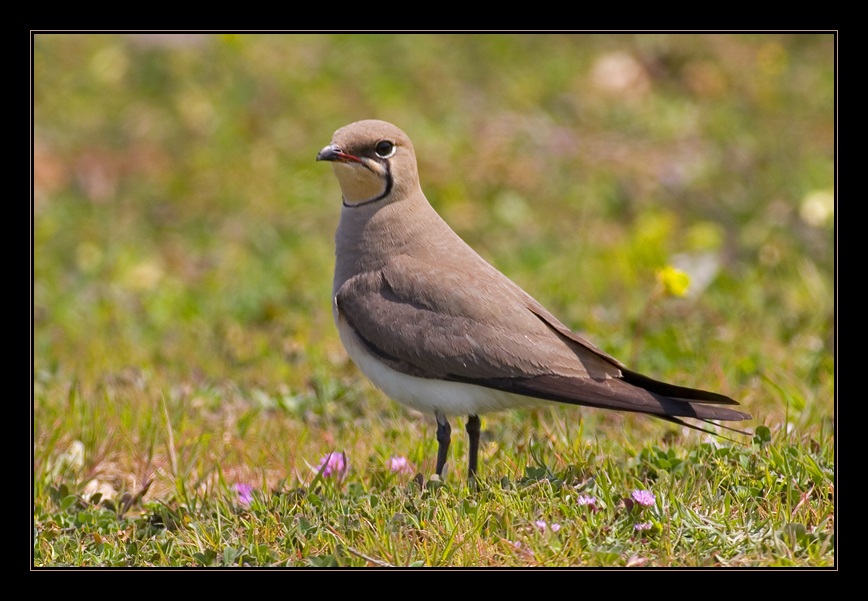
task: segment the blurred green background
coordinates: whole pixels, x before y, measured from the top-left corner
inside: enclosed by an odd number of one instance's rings
[[[97,403],[115,403],[118,387],[154,387],[165,399],[227,399],[206,391],[229,386],[241,403],[256,403],[257,395],[307,403],[315,411],[350,411],[339,397],[364,379],[347,362],[332,322],[330,300],[334,233],[340,209],[340,192],[329,167],[313,160],[335,129],[360,118],[382,118],[403,128],[415,143],[423,187],[430,201],[461,236],[568,324],[641,372],[734,395],[760,423],[813,425],[833,419],[834,311],[835,38],[833,34],[52,34],[38,33],[33,41],[34,427],[36,449],[56,443],[72,386]],[[656,297],[656,272],[669,264],[691,273],[691,292],[684,298]]]

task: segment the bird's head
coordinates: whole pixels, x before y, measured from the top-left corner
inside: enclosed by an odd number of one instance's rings
[[[411,141],[404,132],[392,124],[378,120],[365,120],[352,123],[339,129],[334,133],[331,143],[317,154],[316,161],[330,161],[340,185],[345,206],[352,207],[374,204],[380,201],[390,202],[399,199],[419,186],[415,154]]]

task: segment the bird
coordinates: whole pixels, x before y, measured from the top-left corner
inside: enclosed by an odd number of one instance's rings
[[[333,315],[342,345],[355,365],[384,394],[402,405],[436,417],[438,446],[435,473],[442,480],[451,439],[450,417],[466,415],[465,429],[468,436],[467,478],[476,483],[482,414],[554,403],[645,414],[715,434],[682,418],[718,425],[715,421],[744,421],[752,416],[730,407],[739,403],[726,395],[662,382],[632,370],[565,325],[535,299],[471,248],[432,207],[421,188],[414,146],[406,133],[391,123],[375,119],[355,121],[336,130],[330,141],[316,156],[316,161],[330,161],[341,191],[342,205],[335,235],[335,264],[332,295]]]

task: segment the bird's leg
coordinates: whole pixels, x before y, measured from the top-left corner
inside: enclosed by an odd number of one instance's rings
[[[477,415],[469,415],[465,428],[469,438],[468,463],[468,479],[475,484],[477,469],[477,463],[479,442],[481,427],[480,420]]]
[[[445,416],[439,412],[435,412],[435,416],[437,421],[437,433],[438,449],[436,469],[437,476],[442,479],[443,475],[443,471],[447,458],[448,451],[451,440],[451,427]]]

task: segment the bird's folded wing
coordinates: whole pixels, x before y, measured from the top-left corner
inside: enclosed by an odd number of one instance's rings
[[[396,371],[419,377],[458,381],[561,402],[661,415],[695,417],[706,419],[745,419],[746,414],[726,409],[707,407],[703,403],[738,404],[720,394],[657,382],[604,359],[608,356],[594,348],[588,349],[559,322],[551,323],[538,307],[528,306],[525,294],[517,287],[482,273],[471,287],[448,281],[454,271],[429,264],[422,270],[401,262],[390,262],[384,270],[361,273],[347,280],[337,291],[334,300],[338,312],[372,354]],[[481,295],[502,299],[498,306],[484,300]],[[493,297],[491,287],[505,286]],[[441,285],[430,285],[433,279]]]
[[[473,286],[462,286],[460,281],[450,281],[455,271],[429,264],[423,269],[400,262],[392,262],[382,270],[358,274],[345,282],[336,293],[335,303],[341,315],[371,351],[393,369],[421,377],[475,381],[530,377],[557,374],[567,377],[616,377],[621,373],[616,366],[590,352],[585,357],[525,305],[523,294],[513,283],[483,276],[475,280]],[[502,303],[491,303],[491,298],[500,298]]]

